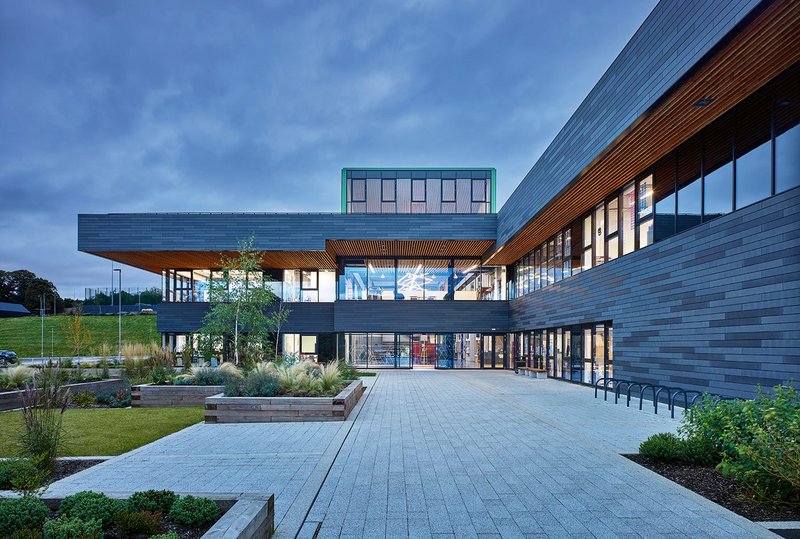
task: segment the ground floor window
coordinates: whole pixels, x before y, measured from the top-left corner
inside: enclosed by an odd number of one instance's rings
[[[549,377],[587,384],[593,384],[603,377],[613,377],[613,329],[611,321],[591,324],[539,329],[509,334],[507,338],[512,355],[510,365],[546,370]]]
[[[339,357],[360,368],[437,368],[441,369],[476,368],[507,368],[506,351],[506,334],[450,333],[345,333],[340,335]]]

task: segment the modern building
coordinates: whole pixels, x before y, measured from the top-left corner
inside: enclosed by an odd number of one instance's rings
[[[344,168],[341,175],[341,214],[79,214],[79,250],[163,275],[164,297],[157,323],[167,345],[179,350],[188,345],[208,307],[208,285],[218,267],[220,253],[235,251],[239,241],[250,237],[263,256],[263,267],[293,310],[282,343],[284,352],[323,360],[338,357],[366,367],[511,369],[517,363],[545,369],[551,377],[584,384],[609,376],[732,395],[751,396],[758,384],[769,386],[800,377],[800,11],[800,2],[788,0],[661,1],[501,208],[496,211],[495,171],[490,168]]]
[[[0,302],[0,318],[22,317],[31,315],[30,311],[24,306],[20,304],[4,302]]]

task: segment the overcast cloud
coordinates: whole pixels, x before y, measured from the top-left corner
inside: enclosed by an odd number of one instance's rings
[[[500,207],[652,9],[654,0],[542,1],[375,1],[353,2],[86,1],[82,2],[7,0],[0,7],[0,270],[28,269],[55,282],[63,296],[83,297],[83,288],[108,285],[111,262],[77,251],[77,213],[185,211],[339,211],[340,169],[345,166],[496,166]],[[158,276],[130,268],[123,271],[125,287],[159,285]]]

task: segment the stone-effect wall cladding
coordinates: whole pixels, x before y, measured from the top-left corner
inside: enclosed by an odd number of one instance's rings
[[[613,322],[615,377],[743,397],[754,396],[758,384],[766,388],[800,378],[800,188],[794,189],[714,220],[509,303],[511,331],[565,326],[609,320]]]
[[[224,390],[224,386],[217,385],[211,386],[187,385],[161,385],[143,384],[132,387],[132,407],[161,407],[165,406],[182,407],[203,406],[207,397],[218,394]]]
[[[333,397],[225,397],[221,394],[210,397],[205,400],[205,423],[250,423],[283,422],[336,421],[344,421],[349,415],[366,389],[361,380],[353,380],[339,394]]]

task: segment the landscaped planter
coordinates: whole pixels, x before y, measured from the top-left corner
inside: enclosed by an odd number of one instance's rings
[[[224,514],[202,535],[201,539],[270,539],[274,533],[274,495],[249,497],[238,500],[214,500]],[[52,510],[57,510],[63,498],[42,498],[43,502]]]
[[[364,392],[364,386],[361,380],[351,381],[336,397],[226,397],[221,394],[208,397],[205,401],[205,423],[251,423],[276,422],[342,421],[346,419]]]
[[[224,386],[218,385],[203,386],[199,385],[161,385],[143,384],[132,387],[132,407],[153,407],[174,406],[181,407],[202,406],[207,397],[218,394],[224,391]]]
[[[103,393],[110,393],[121,389],[125,389],[126,385],[125,381],[120,379],[111,379],[107,380],[84,382],[65,385],[64,387],[69,388],[72,396],[82,392]],[[0,392],[0,411],[11,410],[23,407],[23,396],[24,390],[14,390],[16,391]]]

